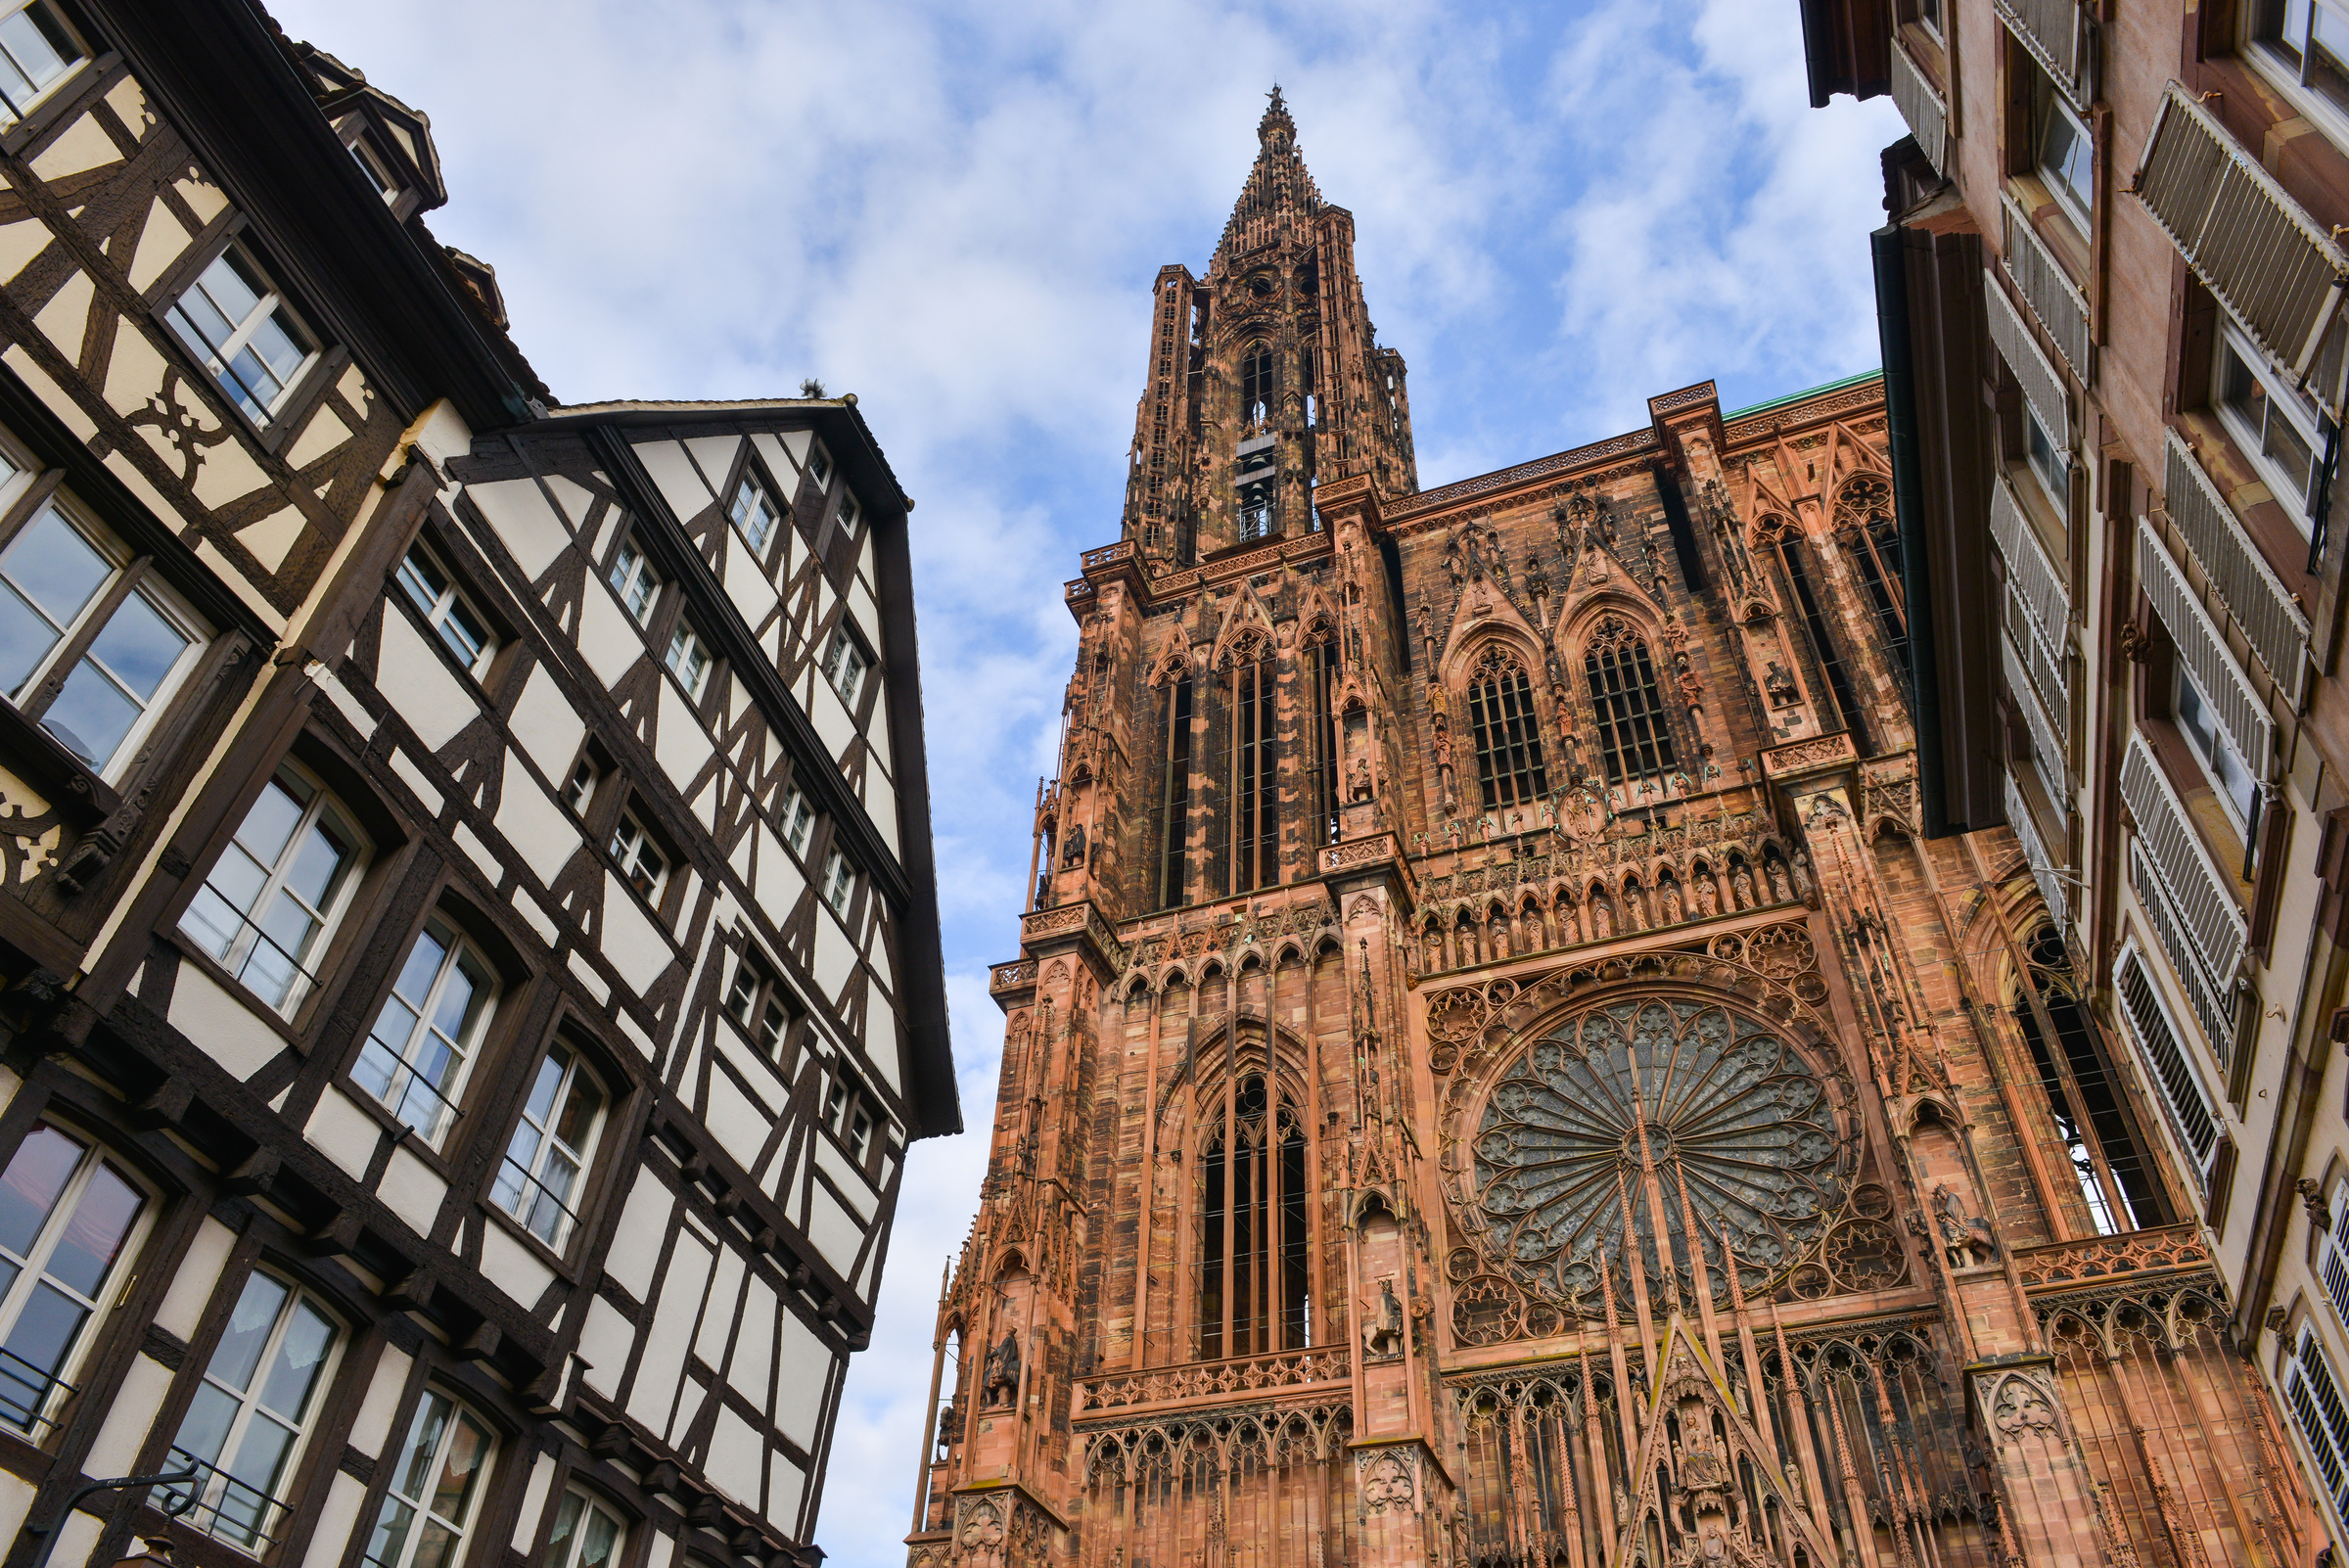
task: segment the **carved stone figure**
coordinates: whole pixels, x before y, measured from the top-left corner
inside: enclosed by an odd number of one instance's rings
[[[1807,851],[1797,849],[1794,856],[1792,873],[1793,883],[1797,895],[1805,904],[1818,907],[1817,886],[1811,870]]]
[[[1708,918],[1719,913],[1719,895],[1710,873],[1693,879],[1693,892],[1698,916]]]
[[[1981,1217],[1967,1214],[1964,1202],[1948,1183],[1936,1185],[1933,1196],[1936,1222],[1951,1265],[1956,1268],[1974,1267],[1995,1261],[1997,1248],[1989,1222]]]
[[[1593,899],[1589,905],[1592,940],[1605,940],[1614,934],[1614,923],[1612,911],[1607,901],[1602,898]]]
[[[1774,858],[1765,861],[1765,871],[1773,900],[1777,902],[1791,901],[1793,897],[1784,862]]]
[[[1062,856],[1063,869],[1082,867],[1087,863],[1086,838],[1084,825],[1081,821],[1072,826]]]
[[[1747,867],[1740,862],[1733,870],[1731,880],[1735,906],[1740,909],[1753,907],[1756,902],[1756,891]]]
[[[990,1406],[1007,1405],[1016,1401],[1021,1373],[1021,1360],[1016,1331],[1007,1331],[1001,1342],[988,1353],[984,1365],[981,1395],[983,1402]]]
[[[949,1449],[957,1439],[960,1425],[960,1417],[956,1407],[950,1402],[942,1407],[939,1416],[936,1443],[940,1450]]]
[[[1661,886],[1659,894],[1660,910],[1659,923],[1668,926],[1680,923],[1684,916],[1681,897],[1677,881],[1666,881]]]
[[[1370,1357],[1384,1359],[1401,1355],[1403,1347],[1404,1319],[1392,1279],[1382,1279],[1380,1286],[1381,1298],[1376,1317],[1365,1326],[1363,1333],[1364,1350]]]
[[[1781,707],[1799,702],[1799,691],[1792,677],[1779,662],[1773,659],[1769,662],[1764,678],[1764,685],[1773,705]]]
[[[1375,792],[1371,772],[1366,759],[1357,757],[1352,766],[1349,782],[1349,800],[1353,803],[1360,803],[1372,800]]]

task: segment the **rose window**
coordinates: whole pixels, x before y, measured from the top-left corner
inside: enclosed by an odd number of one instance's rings
[[[1628,1216],[1652,1296],[1669,1303],[1664,1275],[1676,1276],[1678,1293],[1693,1301],[1694,1276],[1685,1233],[1693,1218],[1714,1297],[1729,1299],[1725,1254],[1734,1257],[1740,1290],[1761,1294],[1811,1251],[1847,1198],[1851,1151],[1818,1073],[1773,1031],[1716,1005],[1655,1000],[1613,1002],[1563,1022],[1524,1051],[1494,1085],[1474,1139],[1473,1202],[1498,1268],[1541,1297],[1599,1310],[1603,1267],[1620,1300],[1631,1298],[1624,1241]]]

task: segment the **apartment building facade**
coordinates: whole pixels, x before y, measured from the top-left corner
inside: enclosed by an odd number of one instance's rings
[[[493,270],[436,242],[423,218],[446,199],[427,117],[239,0],[160,7],[28,0],[0,17],[0,1519],[14,1562],[110,1560],[156,1537],[183,1563],[603,1568],[807,1563],[848,1356],[866,1345],[907,1142],[959,1127],[944,1022],[903,495],[853,397],[561,407],[510,340]],[[185,1478],[84,1495],[91,1481]]]
[[[1812,99],[1890,93],[1913,133],[1883,156],[1888,225],[1873,238],[1902,523],[1921,541],[1911,594],[1930,608],[1918,690],[1936,718],[1922,767],[1931,832],[2007,822],[2024,841],[2073,942],[2096,1011],[2131,1042],[2232,1294],[2232,1333],[2282,1406],[2336,1542],[2349,1515],[2349,1421],[2337,1392],[2349,1364],[2349,1120],[2342,892],[2349,869],[2349,698],[2339,674],[2345,521],[2338,482],[2349,285],[2348,12],[2327,0],[2130,5],[2045,0],[1805,0]]]

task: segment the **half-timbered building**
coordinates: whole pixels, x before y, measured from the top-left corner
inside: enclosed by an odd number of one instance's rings
[[[1321,201],[1276,93],[1243,195],[1204,274],[1160,273],[1122,536],[1086,553],[1064,597],[1081,629],[1057,771],[1040,798],[1033,899],[991,987],[1007,1017],[990,1172],[938,1320],[938,1397],[910,1519],[910,1568],[1540,1564],[1542,1568],[2316,1563],[2326,1534],[2260,1382],[2229,1333],[2230,1296],[2193,1211],[2205,1137],[2096,1007],[2060,881],[2027,824],[1929,833],[1917,756],[1932,715],[1911,614],[1919,551],[1877,375],[1727,411],[1710,382],[1650,397],[1644,425],[1504,470],[1419,490],[1400,356],[1371,338],[1346,212]],[[2166,992],[2137,992],[2131,1027],[2178,1027]]]
[[[852,397],[561,406],[510,341],[493,270],[436,242],[424,219],[445,197],[426,117],[240,1],[0,3],[0,1522],[11,1563],[106,1561],[161,1537],[181,1564],[392,1568],[624,1568],[806,1562],[848,1355],[865,1346],[907,1142],[959,1127],[945,1033],[903,494]],[[85,1495],[91,1481],[179,1477]]]

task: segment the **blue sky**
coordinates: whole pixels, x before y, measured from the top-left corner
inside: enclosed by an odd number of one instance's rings
[[[496,265],[521,345],[560,398],[789,396],[807,374],[859,400],[916,507],[913,543],[954,1042],[971,1134],[915,1146],[873,1343],[852,1373],[817,1538],[838,1564],[902,1563],[940,1268],[965,1235],[984,1160],[1000,1032],[984,966],[1013,956],[1035,782],[1046,765],[1075,631],[1058,595],[1082,549],[1115,538],[1156,269],[1172,261],[1202,270],[1249,167],[1266,89],[1281,82],[1322,195],[1356,213],[1359,266],[1381,341],[1406,356],[1421,481],[1431,486],[1635,428],[1649,395],[1712,377],[1732,408],[1873,367],[1877,354],[1865,234],[1882,221],[1875,154],[1904,130],[1887,102],[1808,109],[1795,0],[1601,0],[1550,6],[1363,0],[1346,6],[1176,0],[990,5],[462,0],[265,0],[283,23],[431,115],[452,202],[428,219],[438,236]]]

